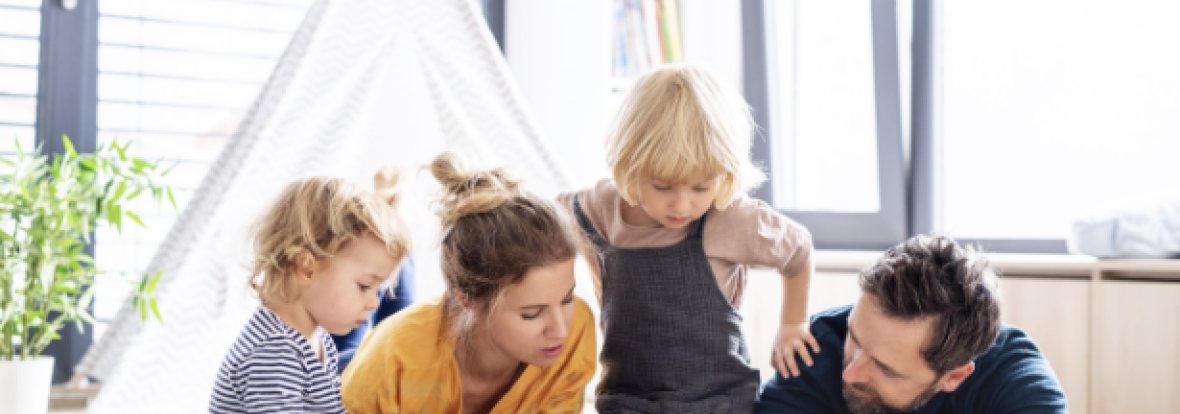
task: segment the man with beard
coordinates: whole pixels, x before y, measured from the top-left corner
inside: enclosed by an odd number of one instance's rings
[[[952,239],[940,236],[917,236],[887,251],[876,264],[861,271],[859,282],[863,294],[856,304],[825,310],[812,317],[811,330],[821,347],[811,366],[799,363],[800,375],[789,379],[777,376],[764,385],[756,413],[846,413],[861,414],[898,412],[1020,414],[1067,413],[1065,396],[1049,364],[1029,337],[1017,327],[1002,325],[996,277],[980,252],[959,247]]]

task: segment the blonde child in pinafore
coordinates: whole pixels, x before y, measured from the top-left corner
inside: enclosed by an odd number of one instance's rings
[[[745,193],[765,179],[749,159],[752,120],[745,102],[735,89],[722,86],[709,72],[694,66],[670,66],[640,77],[621,108],[607,142],[608,162],[614,177],[582,191],[559,196],[559,201],[574,212],[584,232],[596,245],[601,266],[597,277],[604,341],[600,359],[604,370],[596,404],[599,413],[749,413],[753,408],[760,383],[758,369],[751,367],[738,313],[750,265],[774,268],[783,278],[784,300],[771,363],[785,377],[797,372],[796,354],[810,366],[808,347],[820,352],[808,328],[806,311],[810,276],[812,244],[808,230]]]

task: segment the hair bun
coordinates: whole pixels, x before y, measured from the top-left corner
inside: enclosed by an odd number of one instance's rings
[[[432,174],[443,188],[443,194],[437,202],[440,208],[438,213],[445,226],[449,226],[463,216],[484,212],[498,207],[513,198],[521,195],[521,180],[512,177],[502,168],[490,170],[467,170],[459,156],[451,152],[444,152],[434,159],[430,167]]]

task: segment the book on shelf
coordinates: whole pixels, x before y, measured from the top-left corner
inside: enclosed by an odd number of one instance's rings
[[[625,78],[634,77],[665,63],[675,63],[683,61],[677,0],[614,0],[614,17],[613,62],[612,76]]]
[[[665,59],[663,51],[662,42],[661,28],[659,24],[659,9],[658,0],[641,0],[642,6],[642,20],[647,53],[651,66],[656,67],[665,63]]]
[[[665,60],[669,62],[683,62],[683,54],[681,44],[681,32],[678,6],[676,0],[660,0],[661,5],[660,14],[661,29],[665,39],[667,39],[664,45]]]

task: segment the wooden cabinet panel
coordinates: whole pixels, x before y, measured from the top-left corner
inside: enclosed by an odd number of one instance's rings
[[[1180,413],[1180,282],[1134,282],[1105,281],[1095,284],[1097,305],[1095,309],[1094,362],[1094,414],[1135,413]]]
[[[1000,282],[1002,291],[1002,317],[1005,323],[1019,327],[1031,337],[1051,364],[1067,396],[1070,412],[1074,414],[1084,414],[1088,412],[1089,387],[1090,297],[1090,280],[1002,278]]]
[[[837,306],[854,303],[861,297],[861,291],[858,284],[858,274],[850,272],[818,272],[812,277],[808,311],[809,315]]]

